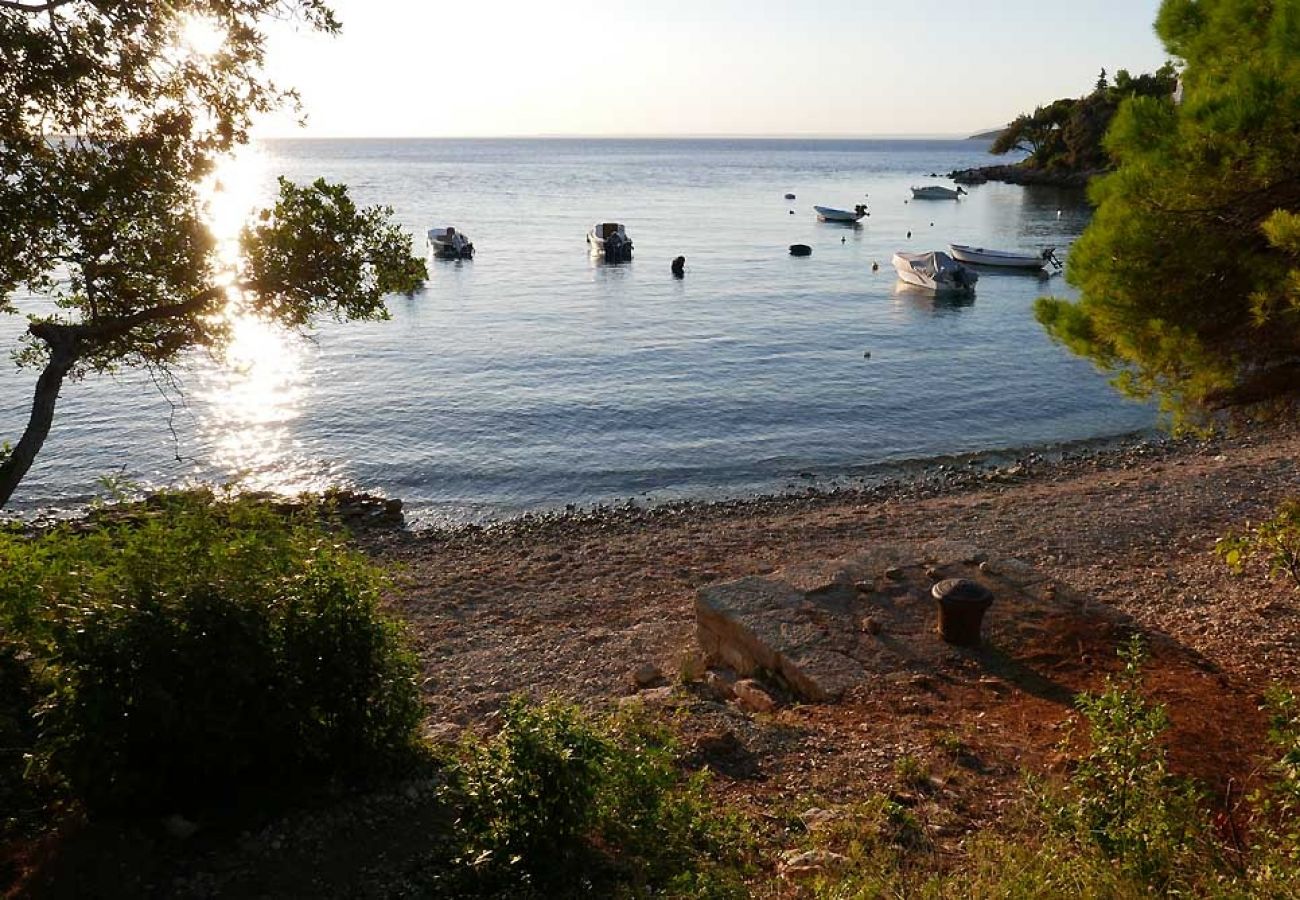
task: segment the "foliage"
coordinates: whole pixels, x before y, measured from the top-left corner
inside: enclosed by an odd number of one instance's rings
[[[225,799],[230,793],[253,786],[276,786],[373,768],[410,751],[421,714],[412,658],[402,647],[398,626],[378,611],[379,575],[363,557],[349,550],[307,513],[288,519],[250,500],[217,503],[210,496],[161,495],[144,513],[82,532],[67,525],[35,536],[0,535],[0,626],[32,660],[39,694],[34,774],[95,810],[172,812]]]
[[[631,713],[596,720],[555,699],[534,708],[518,697],[503,710],[500,732],[483,742],[466,742],[453,766],[449,802],[459,810],[459,890],[515,895],[532,890],[546,896],[561,888],[571,892],[594,892],[620,884],[633,893],[662,892],[682,896],[730,896],[737,891],[747,837],[738,820],[716,813],[704,797],[704,777],[684,778],[674,762],[674,744],[667,730]]]
[[[1150,704],[1141,693],[1142,646],[1136,637],[1119,652],[1125,664],[1119,676],[1108,678],[1104,692],[1081,695],[1076,702],[1088,727],[1089,750],[1078,760],[1065,804],[1057,812],[1067,827],[1072,826],[1137,881],[1163,891],[1174,884],[1191,859],[1204,860],[1215,855],[1207,821],[1201,809],[1199,794],[1191,784],[1171,776],[1161,741],[1169,723],[1164,707]]]
[[[6,504],[46,440],[62,382],[127,366],[168,366],[190,350],[218,348],[229,337],[230,312],[256,316],[293,328],[304,328],[319,314],[342,319],[383,318],[383,294],[415,289],[425,277],[424,263],[410,255],[410,237],[390,222],[388,209],[356,210],[344,188],[320,181],[302,188],[282,181],[276,207],[244,233],[237,259],[220,252],[206,221],[205,186],[221,156],[244,144],[254,116],[296,100],[265,78],[265,28],[276,19],[291,18],[310,28],[334,33],[339,25],[322,0],[52,0],[44,3],[0,2],[0,313],[19,314],[12,293],[20,288],[53,304],[52,314],[31,315],[17,362],[40,370],[28,426],[10,453],[0,454],[0,506]],[[197,27],[222,35],[219,48],[200,48],[185,42],[186,31]]]
[[[25,778],[27,760],[35,742],[36,724],[34,714],[36,699],[30,660],[22,654],[15,642],[0,636],[0,839],[28,822],[32,808],[40,808],[34,792]]]
[[[1261,5],[1247,0],[1164,0],[1156,26],[1169,51],[1184,60],[1181,104],[1139,95],[1122,103],[1106,138],[1106,148],[1118,162],[1117,171],[1093,184],[1092,197],[1098,208],[1091,225],[1072,249],[1066,276],[1080,292],[1079,301],[1039,300],[1037,316],[1054,338],[1113,374],[1118,387],[1134,397],[1159,399],[1176,427],[1194,424],[1216,410],[1276,411],[1293,405],[1300,387],[1300,181],[1294,162],[1300,155],[1300,14],[1294,2]]]
[[[1133,77],[1125,70],[1118,71],[1113,86],[1108,82],[1104,70],[1093,93],[1079,99],[1063,98],[1019,116],[1001,133],[990,148],[992,154],[1003,154],[1016,150],[1029,153],[1027,164],[1033,168],[1051,171],[1088,172],[1110,168],[1112,161],[1102,141],[1120,104],[1129,97],[1170,98],[1178,80],[1172,63],[1167,63],[1156,72]]]
[[[1280,505],[1273,518],[1247,530],[1244,534],[1230,533],[1216,541],[1215,550],[1233,571],[1240,574],[1248,560],[1261,559],[1268,564],[1270,577],[1289,577],[1296,589],[1300,592],[1300,498],[1290,498]]]

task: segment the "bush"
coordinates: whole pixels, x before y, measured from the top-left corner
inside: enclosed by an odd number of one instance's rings
[[[684,896],[723,896],[741,892],[739,863],[748,839],[739,820],[717,814],[703,796],[704,777],[686,778],[676,767],[674,744],[666,730],[634,714],[592,719],[575,707],[553,700],[535,708],[518,698],[504,708],[501,731],[484,742],[466,742],[451,767],[450,804],[460,811],[457,826],[460,849],[458,890],[476,893],[534,891],[548,895],[559,888],[575,894],[618,885],[635,893],[654,891]]]
[[[252,501],[216,502],[208,495],[178,494],[159,497],[145,512],[81,532],[65,526],[32,538],[0,535],[0,623],[33,658],[43,699],[36,748],[37,773],[95,810],[134,812],[185,809],[214,802],[243,787],[287,784],[368,769],[410,749],[421,714],[412,657],[402,648],[398,626],[377,609],[381,581],[375,568],[321,527],[313,510],[288,518]]]
[[[1273,518],[1247,530],[1244,534],[1231,533],[1218,540],[1215,549],[1233,571],[1239,574],[1243,571],[1245,563],[1252,558],[1261,558],[1268,564],[1270,577],[1288,576],[1296,590],[1300,590],[1300,498],[1292,498],[1282,503]]]
[[[36,727],[33,714],[36,700],[30,663],[12,643],[0,637],[0,838],[29,823],[37,803],[24,777],[27,759],[34,744]]]
[[[1164,707],[1150,704],[1142,695],[1141,665],[1145,654],[1137,637],[1119,651],[1124,664],[1119,676],[1108,678],[1106,690],[1098,694],[1082,694],[1076,702],[1088,727],[1089,749],[1079,760],[1060,813],[1067,827],[1072,826],[1136,881],[1165,892],[1185,873],[1201,869],[1217,855],[1209,823],[1194,785],[1170,775],[1162,739],[1169,723]]]

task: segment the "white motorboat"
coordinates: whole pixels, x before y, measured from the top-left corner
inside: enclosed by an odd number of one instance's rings
[[[972,291],[979,277],[975,271],[957,262],[945,253],[936,251],[924,253],[895,253],[892,262],[900,279],[907,283],[938,293],[964,293]]]
[[[587,240],[592,252],[604,256],[606,260],[612,262],[627,261],[632,259],[633,243],[627,235],[623,225],[616,223],[597,223],[588,231]]]
[[[1058,270],[1063,266],[1054,253],[1054,248],[1047,248],[1037,255],[971,247],[967,245],[953,244],[949,246],[953,257],[962,263],[998,268],[1028,271],[1040,271],[1049,264]]]
[[[852,223],[857,222],[867,215],[866,205],[858,204],[850,211],[820,206],[813,207],[817,214],[819,220],[827,222]]]
[[[911,187],[913,199],[928,200],[955,200],[967,193],[961,186],[953,189],[937,185],[917,187]]]
[[[469,259],[473,257],[475,251],[473,245],[464,234],[458,231],[454,227],[449,226],[441,228],[432,228],[427,231],[427,241],[429,252],[438,258],[447,259]]]

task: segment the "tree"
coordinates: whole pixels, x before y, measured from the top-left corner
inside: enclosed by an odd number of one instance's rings
[[[332,33],[340,27],[323,0],[0,0],[0,313],[19,314],[11,295],[19,288],[54,299],[58,312],[31,317],[17,362],[40,370],[28,425],[17,443],[0,458],[0,508],[6,504],[30,467],[50,430],[63,382],[128,366],[166,367],[191,350],[219,347],[229,334],[229,304],[293,329],[305,329],[322,314],[345,320],[383,318],[385,293],[414,290],[427,275],[423,262],[412,256],[410,238],[391,223],[387,209],[358,210],[343,187],[319,181],[303,188],[281,180],[279,201],[242,234],[239,261],[223,263],[204,219],[203,183],[221,157],[245,142],[254,116],[298,99],[269,81],[262,68],[266,27],[289,16],[300,25]],[[212,48],[186,39],[198,33],[218,36]]]
[[[1071,253],[1066,277],[1081,292],[1078,302],[1044,298],[1035,310],[1052,337],[1114,374],[1119,388],[1136,397],[1157,397],[1178,427],[1225,409],[1252,411],[1293,407],[1300,390],[1300,167],[1300,2],[1260,4],[1246,0],[1164,0],[1156,27],[1168,50],[1184,61],[1182,102],[1176,105],[1169,96],[1136,95],[1123,100],[1105,142],[1118,164],[1117,170],[1092,186],[1096,216]],[[1173,81],[1169,70],[1160,89]]]
[[[1130,96],[1169,97],[1177,86],[1177,72],[1172,62],[1166,62],[1157,72],[1133,78],[1125,68],[1117,71],[1114,86],[1109,83],[1106,71],[1102,69],[1092,93],[1079,99],[1061,99],[1036,109],[1033,115],[1019,115],[990,147],[990,152],[999,155],[1015,150],[1029,152],[1029,158],[1021,165],[1040,170],[1063,170],[1071,172],[1093,172],[1109,169],[1113,163],[1103,140],[1121,101]]]
[[[990,148],[991,153],[999,155],[1015,150],[1030,152],[1030,162],[1037,167],[1046,167],[1058,156],[1061,145],[1061,129],[1068,120],[1076,100],[1065,98],[1035,109],[1032,115],[1021,114],[999,135]]]

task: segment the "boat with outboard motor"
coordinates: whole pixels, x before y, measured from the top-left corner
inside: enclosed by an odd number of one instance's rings
[[[1046,248],[1037,255],[972,247],[967,245],[951,244],[950,249],[953,256],[958,262],[996,268],[1040,272],[1049,264],[1056,270],[1062,269],[1062,262],[1055,256],[1054,248]]]
[[[633,245],[622,224],[606,222],[594,224],[587,234],[587,242],[592,252],[604,256],[607,262],[631,261]]]
[[[440,228],[432,228],[428,230],[426,236],[429,252],[437,258],[448,259],[471,259],[475,252],[473,243],[462,233],[451,226]]]
[[[956,261],[946,254],[939,251],[923,253],[905,253],[901,251],[893,255],[892,262],[900,279],[907,283],[938,293],[964,293],[973,291],[979,276],[975,271]]]
[[[858,203],[852,211],[820,206],[813,207],[819,219],[824,222],[847,223],[854,223],[859,221],[868,214],[866,206]]]

